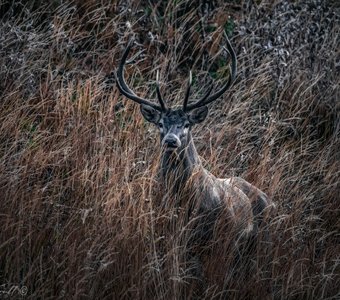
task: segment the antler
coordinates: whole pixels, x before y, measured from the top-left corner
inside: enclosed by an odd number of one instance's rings
[[[163,99],[160,91],[159,78],[159,72],[157,69],[156,78],[156,91],[158,99],[159,102],[163,111],[166,111],[166,108],[165,103]]]
[[[192,73],[190,70],[188,83],[187,90],[185,96],[185,98],[183,104],[183,110],[185,111],[187,107],[188,100],[190,95],[190,91],[192,83]]]
[[[161,112],[166,110],[166,107],[161,95],[159,87],[158,74],[157,75],[157,85],[156,89],[159,103],[160,103],[160,106],[151,102],[150,100],[144,99],[136,95],[128,86],[125,81],[124,76],[124,69],[127,58],[130,51],[133,45],[135,39],[131,39],[128,44],[124,52],[121,60],[119,64],[118,70],[116,74],[116,80],[119,91],[125,96],[130,99],[140,104],[148,105],[149,106]]]
[[[212,102],[222,95],[222,94],[226,92],[233,82],[236,76],[237,70],[237,62],[236,55],[226,34],[225,35],[227,48],[223,47],[229,54],[231,57],[232,63],[231,61],[230,76],[228,80],[224,86],[220,88],[217,92],[212,95],[210,95],[211,92],[213,88],[213,85],[210,86],[206,94],[201,98],[194,103],[188,105],[188,100],[190,88],[188,85],[186,97],[183,104],[183,110],[185,111],[189,111],[194,109],[208,104]],[[188,84],[191,85],[191,79]]]

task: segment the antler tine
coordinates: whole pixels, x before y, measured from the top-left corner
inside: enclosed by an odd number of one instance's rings
[[[226,34],[224,34],[226,39],[227,48],[223,47],[228,53],[231,57],[232,63],[231,61],[230,76],[226,84],[220,89],[215,93],[213,95],[209,96],[212,89],[212,87],[210,87],[207,93],[201,99],[196,102],[192,104],[187,106],[187,110],[191,110],[208,104],[212,102],[222,95],[222,94],[226,92],[233,82],[236,76],[237,70],[237,62],[236,55]]]
[[[159,78],[159,70],[157,70],[156,77],[156,89],[158,100],[160,104],[163,111],[166,111],[167,109],[165,103],[163,99],[160,91]]]
[[[187,110],[187,106],[190,94],[190,91],[192,83],[192,73],[190,70],[189,74],[189,78],[186,92],[185,97],[183,104],[183,110],[185,111]]]
[[[130,99],[140,104],[148,105],[149,106],[159,111],[163,111],[162,107],[159,106],[146,99],[137,96],[128,86],[125,81],[124,76],[124,67],[129,53],[134,42],[134,39],[131,39],[128,44],[124,52],[121,60],[119,64],[118,70],[116,74],[116,80],[119,91],[125,96]]]
[[[214,86],[212,82],[210,86],[204,95],[198,100],[195,102],[199,103],[202,103],[210,94]],[[183,106],[184,111],[188,111],[193,108],[189,108],[193,105],[188,106],[190,107],[186,106],[186,107]]]

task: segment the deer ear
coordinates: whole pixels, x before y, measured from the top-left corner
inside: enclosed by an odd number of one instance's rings
[[[160,112],[151,107],[147,105],[142,105],[144,104],[140,105],[140,109],[143,116],[146,120],[152,123],[157,124],[159,121],[161,116]]]
[[[193,124],[195,124],[200,123],[204,121],[208,113],[208,108],[207,106],[204,106],[197,108],[193,110],[189,113],[189,121]]]

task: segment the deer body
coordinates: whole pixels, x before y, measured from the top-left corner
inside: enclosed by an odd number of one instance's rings
[[[212,212],[216,215],[220,215],[223,209],[223,215],[230,227],[239,232],[239,234],[247,237],[255,235],[262,217],[261,213],[270,203],[269,198],[261,191],[243,179],[238,177],[226,178],[217,178],[204,168],[198,155],[190,133],[187,145],[183,145],[183,148],[179,149],[175,152],[163,151],[160,166],[160,175],[161,183],[167,192],[167,196],[178,201],[177,206],[188,208],[188,201],[191,201],[190,206],[192,210],[196,210],[195,215],[203,215]],[[215,220],[211,220],[211,225],[213,228]]]

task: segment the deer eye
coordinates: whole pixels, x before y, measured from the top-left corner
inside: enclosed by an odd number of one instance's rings
[[[187,122],[184,126],[185,129],[189,128],[190,126],[189,122],[188,124]]]
[[[163,124],[162,123],[158,123],[159,128],[163,128]]]

